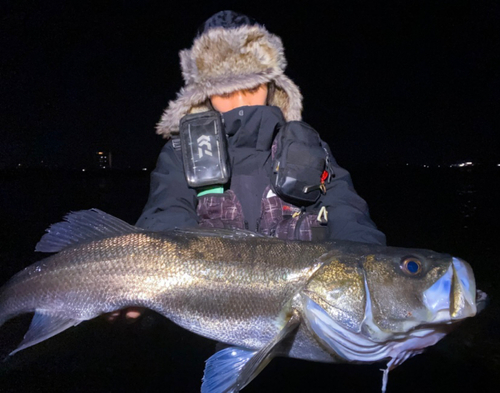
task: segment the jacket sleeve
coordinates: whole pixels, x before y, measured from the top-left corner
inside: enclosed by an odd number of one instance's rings
[[[338,239],[386,245],[386,237],[382,232],[378,230],[374,222],[370,219],[368,205],[355,191],[349,172],[339,166],[333,157],[329,147],[324,143],[330,157],[332,167],[335,176],[328,185],[326,184],[327,192],[320,200],[321,204],[327,208],[328,214],[328,221],[329,237],[332,239]]]
[[[161,231],[192,226],[197,226],[198,222],[196,211],[196,192],[192,189],[188,187],[184,174],[183,165],[179,152],[175,151],[171,140],[166,143],[159,156],[156,167],[151,174],[150,189],[148,200],[139,219],[136,224],[139,227],[150,230]]]

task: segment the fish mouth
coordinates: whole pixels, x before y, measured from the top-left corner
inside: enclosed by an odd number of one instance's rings
[[[453,257],[449,268],[444,275],[437,280],[433,285],[424,292],[423,296],[424,304],[432,316],[430,323],[451,322],[460,320],[476,315],[478,311],[484,308],[483,294],[481,297],[481,301],[478,305],[474,275],[472,269],[468,263],[459,258]]]

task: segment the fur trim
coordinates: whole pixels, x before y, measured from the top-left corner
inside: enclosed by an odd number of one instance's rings
[[[287,121],[301,120],[302,102],[302,97],[298,87],[283,73],[287,64],[285,59],[283,46],[280,38],[268,32],[264,27],[257,25],[247,25],[234,28],[213,28],[196,38],[191,49],[181,50],[180,55],[181,67],[185,86],[177,95],[176,100],[170,102],[157,126],[157,133],[169,138],[173,134],[178,132],[180,119],[187,114],[208,110],[206,102],[211,95],[220,95],[243,89],[251,89],[263,83],[274,82],[276,87],[273,99],[269,104],[280,107]]]

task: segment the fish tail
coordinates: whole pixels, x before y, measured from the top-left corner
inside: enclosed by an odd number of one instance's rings
[[[81,320],[70,318],[65,315],[59,315],[43,309],[37,309],[35,305],[17,301],[14,295],[15,289],[8,285],[0,290],[0,326],[10,319],[24,313],[35,312],[28,331],[19,345],[10,355],[12,355],[21,350],[29,347],[47,339],[67,329],[80,323]]]
[[[67,261],[55,254],[36,263],[26,268],[14,276],[4,287],[0,288],[0,327],[8,320],[21,314],[35,312],[30,327],[19,347],[11,354],[47,339],[83,321],[91,318],[88,310],[85,318],[74,310],[58,306],[61,302],[68,303],[67,296],[61,297],[57,294],[47,292],[49,287],[53,290],[51,279],[55,280],[67,278],[64,274]],[[56,253],[70,246],[76,247],[81,243],[137,233],[143,233],[142,229],[130,225],[97,209],[92,209],[68,214],[62,222],[52,225],[36,246],[36,251]],[[48,274],[60,270],[62,276],[52,276]],[[78,281],[70,283],[75,287],[82,287]],[[124,306],[119,302],[115,303],[122,305],[113,309],[118,309]],[[103,312],[113,311],[108,309]]]

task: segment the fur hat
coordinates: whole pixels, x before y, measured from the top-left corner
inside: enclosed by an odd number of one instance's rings
[[[284,49],[280,38],[268,32],[264,27],[246,16],[230,11],[222,11],[209,18],[203,25],[191,48],[180,51],[180,62],[185,85],[177,95],[176,99],[170,102],[157,126],[157,133],[167,138],[179,131],[179,121],[184,115],[208,110],[207,101],[212,95],[221,95],[243,89],[250,89],[264,83],[273,82],[275,91],[269,98],[269,105],[278,106],[282,111],[286,120],[301,120],[302,97],[298,87],[283,73],[287,64],[284,55]]]

